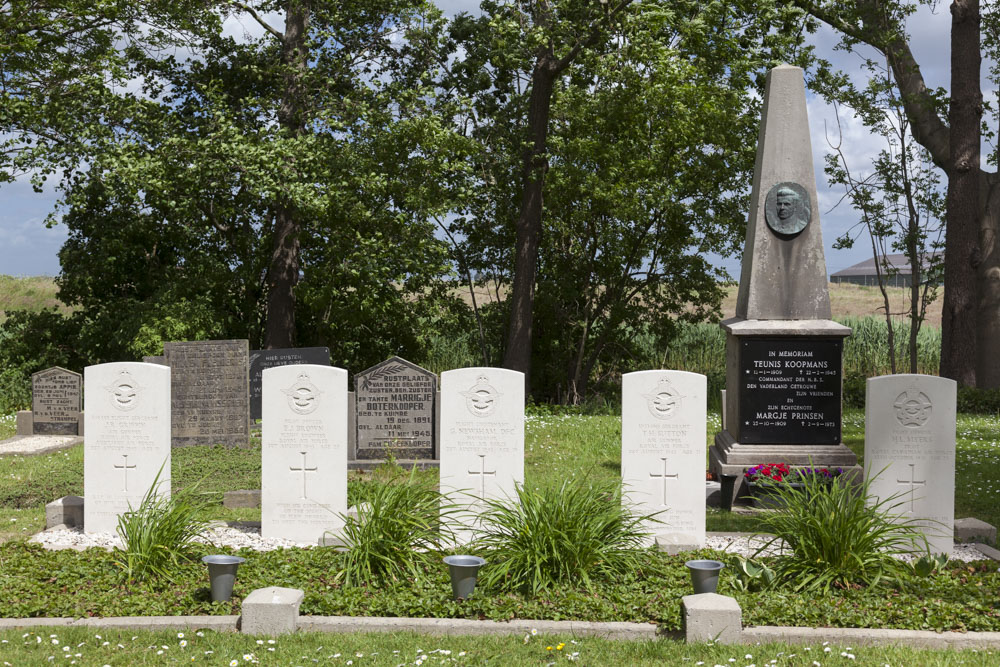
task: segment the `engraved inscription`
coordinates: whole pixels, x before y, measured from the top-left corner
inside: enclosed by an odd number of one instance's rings
[[[357,441],[357,459],[384,459],[388,450],[396,457],[406,459],[435,459],[435,444],[434,419],[437,379],[434,374],[395,356],[363,372],[356,377]]]
[[[61,368],[55,367],[33,374],[32,379],[32,401],[33,429],[35,434],[54,434],[77,435],[80,414],[81,375]]]
[[[248,343],[244,340],[227,341],[169,342],[164,344],[166,360],[171,368],[171,415],[172,445],[177,446],[201,444],[223,444],[231,446],[246,446],[249,434],[248,360]]]

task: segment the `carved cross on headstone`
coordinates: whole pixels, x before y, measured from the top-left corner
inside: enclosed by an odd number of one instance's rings
[[[302,492],[301,499],[307,499],[306,486],[306,473],[311,472],[316,472],[319,467],[313,467],[311,468],[307,467],[306,462],[307,453],[303,451],[299,453],[302,455],[302,466],[298,468],[290,466],[290,471],[302,473]]]
[[[666,457],[660,457],[660,459],[663,463],[663,470],[662,474],[650,472],[649,474],[651,478],[662,478],[663,496],[662,505],[667,506],[667,483],[668,479],[678,479],[678,474],[667,474],[667,461]]]
[[[922,486],[926,484],[926,480],[915,480],[915,464],[909,464],[910,470],[910,476],[909,480],[903,480],[897,479],[897,485],[909,485],[910,502],[911,504],[910,513],[915,512],[914,498],[913,494],[916,486]]]
[[[123,469],[123,492],[128,493],[127,482],[127,473],[128,469],[135,469],[136,465],[134,464],[130,466],[127,462],[128,454],[122,454],[123,460],[123,464],[121,465],[114,464],[113,467],[116,469]]]
[[[469,475],[474,476],[480,476],[480,492],[479,496],[481,500],[485,498],[485,476],[495,476],[497,471],[485,471],[485,455],[479,455],[481,462],[480,471],[469,470]]]

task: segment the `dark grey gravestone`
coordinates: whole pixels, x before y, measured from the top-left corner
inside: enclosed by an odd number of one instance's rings
[[[262,411],[262,373],[265,369],[284,365],[303,364],[330,365],[329,349],[325,347],[310,347],[306,348],[296,348],[261,350],[250,351],[249,365],[250,416],[252,420],[261,419]]]
[[[435,404],[437,378],[435,374],[398,357],[393,357],[358,374],[355,378],[357,438],[355,459],[360,460],[385,459],[388,453],[398,459],[436,459]]]
[[[67,435],[78,435],[78,428],[81,405],[81,397],[82,375],[59,367],[54,367],[32,374],[32,413],[34,434]]]
[[[249,408],[248,375],[249,347],[247,339],[223,341],[169,342],[164,344],[166,363],[171,369],[171,424],[172,446],[223,444],[229,446],[247,446],[249,434]]]

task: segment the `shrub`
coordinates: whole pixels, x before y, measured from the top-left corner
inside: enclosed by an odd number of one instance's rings
[[[208,522],[199,518],[208,504],[207,500],[196,492],[197,485],[179,491],[168,497],[159,495],[161,469],[137,509],[131,509],[118,517],[117,532],[124,546],[115,550],[115,563],[121,570],[122,579],[126,581],[139,581],[162,578],[168,581],[172,581],[172,572],[181,562],[195,557],[195,538],[205,533]]]
[[[808,475],[800,478],[804,486],[775,485],[770,492],[779,502],[779,509],[767,514],[761,521],[761,531],[774,535],[758,553],[782,540],[791,552],[778,557],[774,564],[777,585],[790,585],[793,591],[829,591],[832,587],[845,588],[874,585],[883,579],[899,580],[913,570],[896,556],[929,549],[915,521],[904,519],[893,510],[901,504],[899,494],[875,501],[869,497],[870,479],[856,485],[847,475],[830,478]]]
[[[641,569],[645,559],[641,550],[646,534],[643,526],[646,521],[658,522],[657,514],[639,515],[622,503],[621,483],[591,484],[586,478],[574,478],[557,487],[547,487],[537,491],[519,484],[514,501],[487,499],[485,511],[481,515],[476,546],[484,551],[489,564],[479,576],[484,586],[535,593],[550,586],[581,581],[589,590],[592,577],[614,575]]]
[[[343,569],[334,577],[348,585],[397,581],[409,576],[415,579],[421,575],[421,567],[432,554],[441,550],[454,539],[448,521],[455,508],[436,488],[433,480],[425,475],[419,475],[414,467],[406,481],[374,481],[366,485],[364,501],[357,504],[357,517],[348,515],[339,537],[349,548],[345,556]]]

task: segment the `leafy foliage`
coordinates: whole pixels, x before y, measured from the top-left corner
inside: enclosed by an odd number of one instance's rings
[[[123,581],[163,580],[171,581],[177,568],[182,561],[193,559],[197,551],[193,540],[205,532],[208,522],[199,517],[207,501],[196,494],[196,487],[190,487],[168,496],[160,493],[162,467],[138,507],[118,516],[117,532],[124,546],[115,550],[115,564],[119,568]]]
[[[783,484],[771,485],[768,490],[778,506],[762,520],[761,530],[773,535],[761,550],[782,542],[791,550],[774,560],[775,586],[798,591],[821,591],[826,593],[835,588],[846,589],[859,586],[874,586],[883,580],[899,581],[909,574],[910,568],[898,555],[927,550],[927,544],[915,520],[905,519],[895,509],[901,505],[899,494],[882,499],[873,499],[869,493],[871,478],[856,484],[846,475],[830,478],[808,475],[799,477],[802,485],[799,489]]]
[[[516,499],[506,500],[486,499],[475,544],[484,554],[489,564],[479,575],[483,585],[504,590],[521,590],[537,594],[543,590],[578,581],[592,589],[594,579],[641,570],[646,555],[643,546],[646,535],[644,524],[658,521],[657,514],[639,516],[623,503],[620,484],[592,483],[585,478],[573,478],[558,486],[547,486],[538,490],[519,484]]]
[[[409,577],[418,578],[422,573],[420,566],[454,540],[448,521],[455,508],[437,489],[433,480],[418,474],[414,467],[407,479],[369,484],[364,501],[356,504],[357,517],[345,515],[345,524],[339,536],[348,547],[343,566],[334,579],[348,586],[396,582]]]

